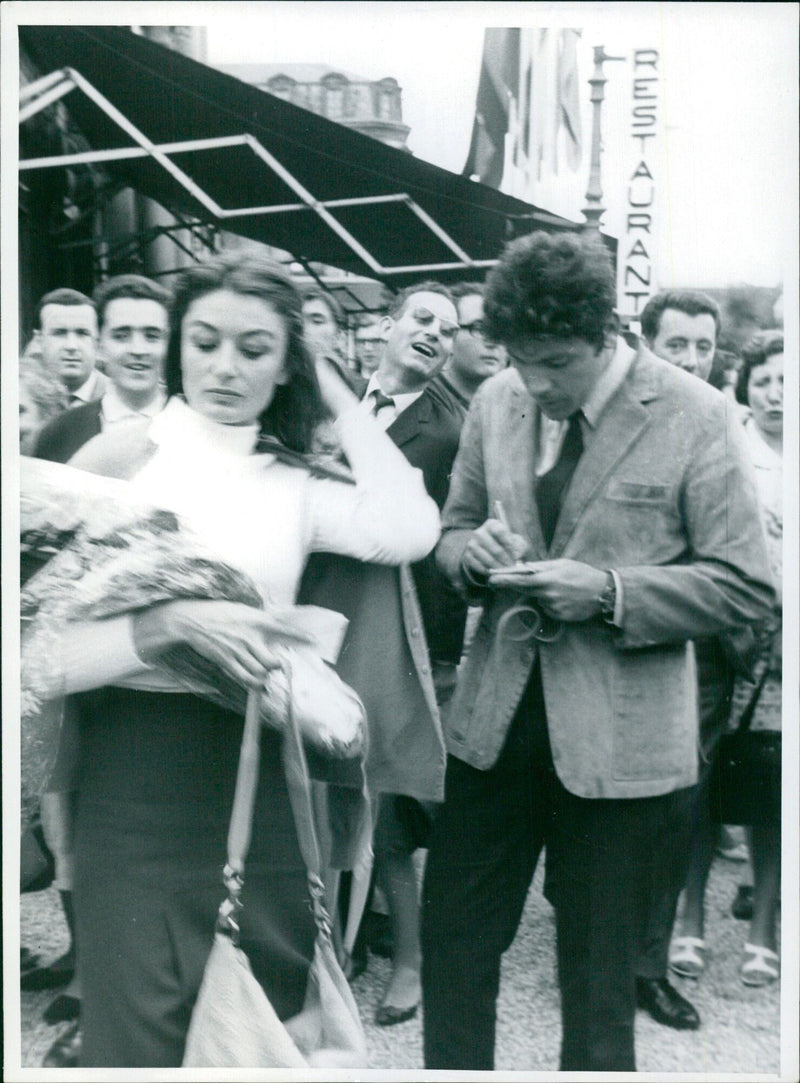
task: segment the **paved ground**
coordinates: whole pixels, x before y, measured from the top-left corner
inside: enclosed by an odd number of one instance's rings
[[[707,926],[711,958],[708,971],[700,983],[674,980],[700,1011],[704,1025],[695,1033],[676,1032],[660,1026],[641,1013],[637,1019],[637,1054],[639,1071],[658,1073],[722,1073],[724,1078],[736,1073],[777,1073],[779,1069],[779,993],[777,987],[755,990],[744,987],[737,973],[748,926],[731,918],[729,907],[744,866],[718,860],[712,871],[707,897],[708,915]],[[499,1010],[496,1067],[499,1071],[544,1071],[557,1069],[560,1029],[554,959],[554,934],[551,910],[541,895],[540,873],[531,891],[517,939],[505,958]],[[418,1069],[422,1068],[421,1023],[419,1017],[394,1028],[376,1028],[372,1020],[390,969],[388,961],[371,956],[369,968],[353,985],[367,1033],[371,1069]],[[55,891],[23,896],[21,914],[22,942],[48,959],[58,956],[65,946],[65,934]],[[27,993],[22,995],[22,1066],[37,1067],[48,1047],[65,1026],[49,1027],[40,1020],[52,993]]]

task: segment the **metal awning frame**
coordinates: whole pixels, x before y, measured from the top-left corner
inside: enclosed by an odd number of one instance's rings
[[[18,163],[20,171],[96,164],[149,157],[161,166],[219,224],[239,218],[312,211],[370,268],[377,278],[392,275],[429,273],[456,270],[472,271],[495,266],[498,260],[475,260],[406,192],[320,201],[266,148],[251,134],[244,132],[235,135],[155,145],[121,112],[81,74],[73,68],[65,67],[42,77],[20,90],[19,123],[23,123],[76,89],[81,91],[133,140],[137,146],[99,150],[22,160]],[[231,147],[245,146],[282,180],[297,196],[301,202],[225,209],[172,160],[170,155]],[[339,207],[366,206],[389,203],[403,204],[457,257],[457,261],[399,266],[385,266],[345,227],[332,215],[331,210]]]

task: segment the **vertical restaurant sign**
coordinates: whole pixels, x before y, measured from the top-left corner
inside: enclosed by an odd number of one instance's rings
[[[630,163],[627,169],[624,215],[624,226],[621,233],[618,260],[618,294],[620,315],[636,321],[648,299],[658,289],[654,274],[657,238],[659,159],[658,133],[662,128],[660,85],[660,54],[655,48],[633,49],[628,124],[628,147],[624,158]]]

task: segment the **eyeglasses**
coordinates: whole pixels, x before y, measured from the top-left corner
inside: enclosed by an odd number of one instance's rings
[[[481,318],[470,323],[463,323],[459,325],[461,330],[465,331],[474,337],[485,337],[485,327],[484,322]]]
[[[415,320],[424,325],[430,324],[437,318],[441,336],[446,339],[453,339],[459,328],[459,325],[440,318],[426,308],[422,307],[418,307],[412,311],[412,315]]]
[[[356,338],[355,341],[356,346],[371,347],[379,347],[385,340],[381,337],[376,337],[374,338]]]

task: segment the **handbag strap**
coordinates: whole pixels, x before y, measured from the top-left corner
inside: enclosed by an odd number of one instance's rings
[[[238,944],[238,915],[242,908],[241,896],[244,880],[244,864],[249,849],[260,762],[261,690],[250,690],[248,694],[235,790],[227,843],[228,860],[223,870],[223,878],[228,894],[219,907],[217,928],[229,934],[234,942]]]
[[[222,875],[229,895],[220,906],[218,924],[236,942],[238,938],[238,914],[242,908],[241,893],[244,881],[244,867],[250,843],[260,761],[261,703],[263,692],[252,689],[248,694],[245,718],[227,846],[228,859]],[[313,913],[319,933],[331,937],[332,924],[324,902],[324,891],[322,855],[316,828],[311,793],[310,777],[298,722],[293,707],[291,663],[287,660],[283,667],[289,693],[287,697],[287,716],[282,749],[285,774],[301,853],[306,866]]]
[[[758,702],[769,672],[769,664],[767,664],[749,699],[748,703],[741,716],[738,724],[734,732],[739,733],[744,733],[748,731],[752,722]]]
[[[284,770],[295,822],[299,846],[307,871],[308,884],[314,918],[319,933],[330,940],[332,933],[332,922],[325,904],[325,891],[322,852],[317,831],[311,791],[310,775],[298,721],[294,712],[290,663],[286,661],[285,670],[289,691],[286,723],[282,748]]]

